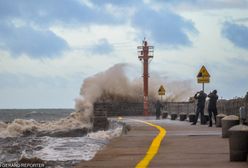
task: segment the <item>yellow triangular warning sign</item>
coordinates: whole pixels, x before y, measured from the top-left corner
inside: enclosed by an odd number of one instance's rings
[[[206,66],[202,66],[197,76],[197,78],[209,78],[210,76],[210,75],[205,67]]]
[[[158,91],[158,94],[161,95],[165,95],[165,90],[163,86],[164,85],[161,85]]]
[[[161,85],[158,91],[161,92],[165,92],[165,90],[163,86],[164,85]]]

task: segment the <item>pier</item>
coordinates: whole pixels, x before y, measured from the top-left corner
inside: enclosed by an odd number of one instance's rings
[[[161,143],[158,151],[154,158],[149,163],[148,167],[155,168],[162,168],[167,167],[172,168],[176,168],[180,167],[187,168],[213,167],[218,168],[247,168],[248,162],[229,162],[229,149],[228,138],[221,138],[221,128],[217,127],[209,127],[206,125],[200,125],[199,123],[195,126],[190,125],[188,121],[183,121],[166,119],[156,120],[154,116],[148,117],[124,117],[121,121],[131,126],[131,130],[126,134],[124,134],[120,137],[114,139],[90,161],[82,161],[76,168],[91,167],[123,167],[127,168],[136,167],[144,158],[150,146],[154,139],[160,132],[155,128],[139,121],[145,121],[160,126],[166,130],[166,134]],[[111,119],[120,120],[117,118],[113,118]]]

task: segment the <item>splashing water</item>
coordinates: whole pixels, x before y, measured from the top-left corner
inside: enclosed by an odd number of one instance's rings
[[[106,145],[110,139],[116,137],[120,136],[120,135],[122,131],[122,127],[119,126],[119,127],[105,131],[101,131],[89,133],[87,136],[81,137],[72,137],[74,138],[68,137],[62,138],[44,137],[41,142],[43,147],[41,150],[36,151],[31,155],[40,158],[44,160],[57,161],[81,160],[90,160],[94,157],[96,153]]]
[[[128,64],[117,64],[103,72],[101,72],[84,80],[83,85],[82,83],[80,94],[82,95],[76,101],[76,109],[80,109],[81,104],[83,103],[85,99],[91,102],[102,101],[120,101],[124,100],[133,101],[143,101],[143,83],[142,79],[139,75],[133,78],[127,76],[127,69],[135,71],[134,67]],[[192,87],[193,82],[189,80],[179,81],[171,81],[167,78],[161,78],[157,73],[152,73],[149,83],[149,99],[154,100],[158,98],[157,90],[161,84],[165,84],[166,89],[167,91],[167,95],[166,100],[173,101],[182,101],[187,100],[192,95],[194,91]]]
[[[68,117],[60,119],[61,120],[47,122],[43,123],[32,120],[16,119],[12,122],[8,124],[4,123],[5,122],[0,122],[0,138],[13,137],[21,136],[25,132],[29,131],[34,132],[40,132],[44,131],[48,132],[57,131],[64,131],[74,129],[86,128],[90,128],[92,127],[92,123],[90,122],[90,118],[92,114],[92,104],[87,102],[88,101],[84,101],[81,110],[76,112],[71,113]]]
[[[128,64],[116,64],[110,68],[93,76],[86,78],[82,84],[79,97],[75,99],[75,106],[76,112],[72,113],[68,117],[61,119],[57,121],[41,123],[34,120],[29,120],[15,119],[12,123],[6,124],[0,121],[0,137],[14,137],[22,135],[26,130],[33,131],[48,131],[65,130],[77,128],[83,128],[88,127],[89,129],[92,125],[90,119],[92,115],[93,107],[93,103],[97,101],[143,101],[143,88],[142,79],[139,74],[136,78],[131,79],[131,78],[127,76],[127,69],[132,69],[133,67]],[[149,99],[152,101],[158,98],[157,93],[158,89],[161,84],[165,84],[167,92],[166,100],[175,101],[187,100],[193,93],[192,85],[192,81],[170,81],[166,78],[161,78],[157,73],[152,73],[150,78]]]

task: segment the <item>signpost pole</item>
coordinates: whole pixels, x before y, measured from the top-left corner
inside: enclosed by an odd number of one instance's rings
[[[202,84],[202,89],[204,93],[204,81]]]

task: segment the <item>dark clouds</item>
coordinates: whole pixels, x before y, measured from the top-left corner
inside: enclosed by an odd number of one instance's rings
[[[0,48],[7,50],[13,55],[16,56],[23,54],[27,54],[35,58],[46,57],[56,56],[57,55],[68,48],[66,41],[65,41],[52,32],[47,30],[43,31],[44,30],[36,30],[30,27],[25,26],[19,27],[15,27],[11,25],[1,25],[0,23],[0,34],[2,45],[0,45]]]
[[[92,0],[90,1],[94,3],[93,4],[100,6],[101,5],[105,5],[110,4],[118,6],[130,6],[128,7],[139,4],[143,4],[142,0]]]
[[[248,27],[243,25],[236,24],[231,22],[224,22],[222,29],[222,35],[230,41],[236,46],[244,49],[248,49],[248,41],[247,43],[248,35]]]
[[[78,23],[81,24],[85,23],[88,24],[90,23],[107,24],[105,23],[112,24],[118,21],[111,15],[105,12],[104,9],[92,9],[81,3],[77,0],[44,0],[40,1],[28,0],[11,0],[9,1],[0,1],[0,18],[6,19],[19,18],[28,22],[30,22],[40,26],[47,26],[56,23],[70,24],[74,24]]]
[[[65,50],[69,48],[65,40],[58,36],[48,29],[53,25],[58,24],[62,24],[66,26],[81,25],[85,24],[87,25],[92,23],[99,24],[115,24],[120,21],[110,14],[106,13],[103,9],[91,9],[85,5],[76,0],[44,0],[40,1],[28,0],[11,0],[9,1],[0,1],[0,27],[0,48],[7,50],[15,56],[22,54],[26,54],[34,58],[47,57],[55,56],[59,54]],[[16,21],[22,22],[25,25],[18,26],[16,25]]]
[[[50,57],[61,54],[64,51],[69,48],[65,40],[54,33],[50,30],[51,26],[58,25],[73,27],[82,26],[88,26],[94,24],[99,25],[112,25],[110,26],[125,24],[131,20],[132,26],[137,29],[140,33],[137,38],[141,39],[145,36],[155,42],[175,47],[176,46],[190,46],[191,42],[186,32],[197,32],[192,22],[183,18],[179,15],[168,10],[153,11],[148,4],[144,4],[142,0],[136,1],[129,0],[125,1],[110,0],[104,1],[96,0],[90,1],[95,5],[91,8],[78,0],[43,0],[39,1],[29,0],[11,0],[7,1],[0,1],[0,37],[0,48],[9,51],[14,55],[26,54],[35,58],[46,57]],[[117,7],[126,9],[130,7],[135,8],[136,13],[130,18],[125,14],[125,10],[120,10],[124,15],[116,15],[108,11],[105,4],[111,4]],[[106,53],[111,52],[112,48],[109,44],[103,43],[92,49],[93,52],[98,53]],[[24,25],[16,25],[17,21],[22,22]]]
[[[176,8],[190,10],[194,9],[195,10],[200,10],[204,9],[208,10],[217,9],[232,9],[236,8],[237,9],[247,9],[248,7],[248,1],[246,0],[165,0],[156,0],[156,2],[166,6],[170,6]]]
[[[141,33],[141,37],[139,38],[145,37],[144,36],[154,40],[155,42],[168,45],[173,47],[180,46],[187,46],[191,45],[191,42],[188,36],[187,37],[187,32],[196,33],[197,31],[194,26],[194,25],[191,21],[187,20],[180,16],[168,10],[164,10],[156,11],[146,7],[139,10],[137,12],[134,17],[132,21],[133,26],[139,29]]]
[[[124,1],[126,0],[108,0],[104,1],[100,0],[91,0],[96,5],[102,5],[111,4],[118,7],[133,7],[137,10],[134,15],[131,19],[132,25],[133,26],[138,29],[139,33],[137,38],[142,39],[145,37],[154,41],[154,42],[161,43],[167,45],[171,47],[184,46],[190,46],[191,42],[188,36],[187,37],[187,32],[196,33],[197,31],[194,26],[194,24],[190,21],[185,19],[179,15],[171,11],[166,8],[162,10],[158,11],[153,10],[150,6],[152,4],[146,4],[141,0],[134,1],[130,0]]]
[[[152,0],[149,2],[148,0],[146,4],[153,5],[157,3],[160,5],[164,5],[164,6],[177,8],[178,6],[181,10],[182,8],[189,9],[213,9],[242,8],[248,8],[248,1],[246,0]],[[142,0],[92,0],[90,1],[97,5],[103,5],[110,4],[120,6],[132,6],[137,5],[135,6],[140,6],[144,3],[143,2]]]

